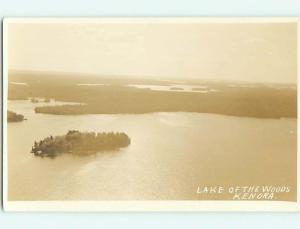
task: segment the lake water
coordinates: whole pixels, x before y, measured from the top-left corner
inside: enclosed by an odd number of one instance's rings
[[[122,85],[125,86],[132,87],[142,89],[146,89],[156,91],[169,91],[184,92],[203,93],[207,93],[218,92],[219,90],[211,88],[205,85],[196,85],[176,84],[159,85],[151,84],[129,84],[127,85]],[[109,84],[89,83],[80,83],[82,84],[77,84],[77,86],[109,86]]]
[[[40,114],[35,114],[33,108],[42,104],[35,104],[25,101],[16,101],[8,101],[8,109],[24,115],[28,120],[17,123],[8,123],[8,200],[180,200],[215,199],[230,199],[233,195],[200,195],[196,193],[198,186],[211,185],[233,186],[266,185],[291,186],[291,192],[278,195],[279,200],[296,200],[296,119],[269,119],[243,118],[210,114],[186,113],[155,113],[139,115],[96,115],[64,116]],[[123,131],[131,137],[131,145],[117,152],[100,153],[86,157],[64,155],[53,159],[36,157],[29,153],[34,142],[51,135],[62,135],[73,129],[84,131]]]
[[[176,84],[160,85],[156,85],[138,84],[130,84],[127,86],[143,89],[147,89],[157,91],[167,91],[186,92],[201,93],[205,93],[218,92],[218,90],[207,87],[209,86],[203,85],[194,85]]]

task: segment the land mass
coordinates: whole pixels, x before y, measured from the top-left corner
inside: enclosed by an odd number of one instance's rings
[[[35,112],[39,113],[59,115],[105,114],[140,114],[156,112],[187,112],[210,113],[246,117],[269,118],[297,118],[297,92],[296,85],[286,85],[256,84],[246,85],[242,83],[235,82],[233,87],[230,82],[207,82],[197,81],[183,82],[194,86],[196,88],[203,85],[218,92],[200,93],[192,93],[183,91],[179,92],[175,91],[158,91],[127,86],[131,84],[160,85],[164,83],[160,81],[135,79],[127,79],[105,76],[94,76],[70,74],[25,72],[9,72],[9,79],[18,82],[26,82],[28,86],[10,84],[8,90],[8,99],[36,97],[52,98],[56,100],[71,102],[76,102],[85,105],[71,105],[39,106],[35,108]],[[86,82],[98,84],[98,87],[88,86],[77,86]]]
[[[88,132],[81,132],[74,130],[70,130],[66,135],[53,137],[53,136],[48,137],[38,142],[34,142],[34,146],[33,146],[31,151],[35,156],[48,157],[52,158],[64,153],[68,153],[82,156],[94,154],[98,152],[109,151],[117,150],[121,148],[126,147],[130,144],[130,138],[124,133],[115,133],[111,132],[107,133],[103,132],[102,133]]]
[[[16,113],[11,111],[7,111],[7,121],[10,122],[20,122],[24,120],[26,120],[23,115],[19,114]]]
[[[185,89],[178,87],[171,87],[170,90],[178,90],[183,91]]]

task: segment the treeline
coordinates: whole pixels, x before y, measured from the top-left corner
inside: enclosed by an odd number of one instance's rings
[[[271,118],[297,118],[297,90],[291,89],[255,88],[235,88],[231,90],[225,90],[214,93],[209,93],[205,94],[201,93],[177,92],[172,91],[168,92],[150,91],[140,89],[140,91],[115,91],[112,86],[111,91],[103,91],[98,93],[98,96],[94,95],[97,101],[91,100],[84,105],[68,105],[35,107],[35,113],[41,113],[59,115],[105,114],[140,114],[158,112],[184,112],[211,113],[242,117]]]
[[[14,113],[16,112],[8,111],[7,112],[7,121],[10,122],[20,122],[24,120],[25,120],[24,116],[20,114]]]
[[[28,82],[29,86],[9,85],[8,98],[34,97],[54,98],[56,100],[83,103],[87,105],[76,105],[54,106],[36,107],[35,112],[40,113],[63,115],[100,114],[139,114],[155,112],[186,112],[211,113],[245,117],[270,118],[297,117],[297,89],[293,88],[293,85],[281,85],[277,86],[260,84],[252,85],[254,87],[243,87],[243,84],[235,83],[235,87],[231,87],[225,82],[205,82],[205,86],[219,91],[208,93],[197,93],[170,91],[155,91],[144,89],[139,89],[118,84],[116,79],[112,82],[97,78],[87,80],[83,75],[81,78],[73,76],[63,78],[44,75],[42,81],[40,75],[28,75],[20,76],[14,79],[13,75],[8,75],[16,81]],[[76,86],[77,82],[94,82],[108,84],[104,86]]]
[[[34,155],[39,156],[55,157],[63,153],[69,153],[77,155],[90,155],[98,152],[105,151],[109,151],[116,150],[120,148],[127,147],[130,143],[130,139],[125,133],[121,132],[113,133],[115,132],[104,132],[100,133],[90,132],[81,132],[74,130],[70,130],[66,135],[53,137],[53,136],[48,137],[38,142],[36,141],[33,146],[31,151]]]

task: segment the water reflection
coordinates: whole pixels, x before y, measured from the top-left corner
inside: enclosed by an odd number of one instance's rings
[[[34,114],[34,106],[45,105],[41,103],[34,104],[29,101],[16,101],[8,101],[8,108],[25,116],[28,120],[24,122],[8,124],[8,194],[9,200],[181,200],[214,199],[230,199],[230,195],[216,195],[206,196],[196,194],[198,185],[287,185],[292,187],[290,193],[283,194],[279,197],[286,200],[294,200],[296,195],[296,119],[270,119],[242,118],[210,114],[184,113],[156,113],[140,115],[96,115],[62,116],[39,114]],[[117,154],[111,153],[104,153],[83,157],[72,155],[63,155],[54,160],[36,157],[29,153],[34,142],[41,140],[50,135],[62,135],[71,129],[83,131],[107,132],[111,131],[128,133],[132,141],[130,145]],[[51,100],[51,104],[64,103]]]

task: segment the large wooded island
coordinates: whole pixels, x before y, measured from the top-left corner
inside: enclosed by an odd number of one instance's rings
[[[48,137],[38,142],[34,142],[31,152],[36,156],[47,157],[55,157],[63,153],[69,153],[77,155],[89,155],[94,154],[98,152],[109,151],[117,150],[121,148],[126,147],[130,144],[130,138],[124,133],[115,133],[111,132],[107,133],[103,132],[102,133],[88,132],[81,132],[74,130],[70,130],[66,135],[53,137],[53,136]]]

